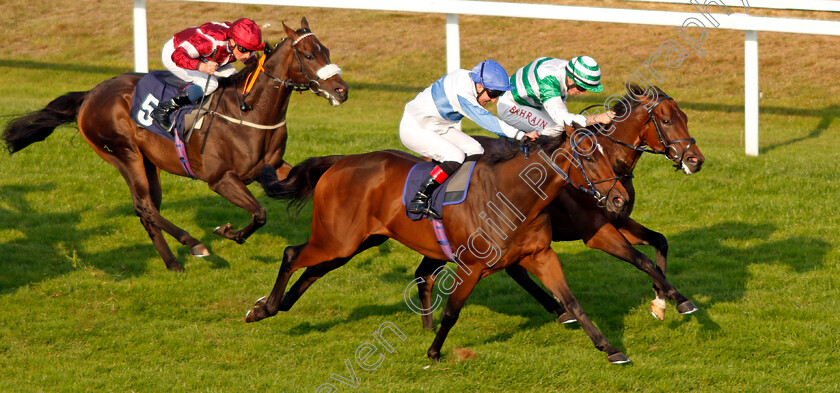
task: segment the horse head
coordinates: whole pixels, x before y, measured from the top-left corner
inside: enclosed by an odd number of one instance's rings
[[[537,153],[542,160],[546,162],[572,186],[583,192],[592,196],[597,200],[599,205],[614,213],[622,214],[629,199],[628,192],[623,186],[613,169],[613,165],[607,157],[602,146],[593,133],[585,129],[562,128],[558,127],[555,133],[540,137],[537,141],[529,143],[542,150]]]
[[[675,100],[658,88],[654,87],[645,90],[635,85],[629,85],[629,93],[612,108],[617,117],[613,121],[619,126],[624,124],[638,131],[638,138],[629,144],[617,142],[623,146],[640,151],[662,154],[668,159],[674,162],[674,166],[677,170],[682,169],[685,174],[692,174],[700,171],[705,159],[688,131],[686,114],[681,110]]]
[[[266,70],[273,68],[270,72],[285,76],[284,85],[298,90],[310,90],[314,93],[325,98],[334,106],[338,105],[346,101],[348,97],[348,86],[341,77],[341,69],[330,61],[330,51],[315,36],[310,30],[308,22],[304,16],[301,21],[301,26],[299,30],[295,31],[283,23],[283,27],[288,37],[287,41],[290,46],[288,58],[273,62],[269,65],[270,60],[266,61]]]
[[[600,206],[606,207],[608,211],[620,214],[624,211],[629,195],[614,171],[613,166],[594,134],[580,130],[575,131],[569,134],[570,127],[565,130],[569,136],[566,150],[557,149],[558,151],[571,152],[571,164],[569,175],[570,184],[591,195],[597,200]]]

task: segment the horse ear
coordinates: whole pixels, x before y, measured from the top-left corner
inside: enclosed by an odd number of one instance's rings
[[[310,28],[309,24],[305,16],[301,18],[301,29],[309,30]]]
[[[292,29],[287,26],[283,21],[282,25],[287,35],[292,41],[293,42],[298,39],[298,34]]]

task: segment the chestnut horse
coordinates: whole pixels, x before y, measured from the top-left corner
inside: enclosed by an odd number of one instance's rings
[[[311,32],[306,18],[302,18],[300,30],[295,31],[283,24],[288,39],[265,51],[264,72],[258,73],[248,98],[253,97],[252,102],[246,102],[238,90],[243,88],[247,77],[259,67],[255,62],[230,78],[220,80],[220,88],[214,95],[213,111],[237,120],[205,119],[203,126],[186,145],[187,155],[196,178],[205,181],[213,191],[250,213],[252,222],[237,232],[229,223],[216,228],[214,233],[241,244],[266,222],[266,212],[246,187],[255,177],[261,166],[268,165],[278,168],[277,175],[284,178],[291,167],[282,160],[287,138],[285,119],[291,93],[295,90],[311,90],[337,106],[348,98],[348,87],[338,74],[321,80],[318,71],[330,64],[329,52]],[[131,119],[129,112],[135,87],[144,74],[128,73],[106,80],[87,92],[71,92],[54,100],[41,110],[14,120],[6,128],[3,136],[11,154],[31,144],[45,139],[61,124],[76,121],[80,132],[98,155],[119,170],[130,188],[136,213],[169,270],[184,270],[162,236],[161,229],[189,248],[193,256],[209,256],[207,248],[198,240],[160,215],[161,198],[160,169],[181,176],[189,176],[181,165],[173,143],[142,128]]]
[[[687,314],[697,310],[696,306],[682,295],[665,279],[668,245],[666,238],[660,233],[650,230],[629,217],[635,203],[635,192],[632,172],[643,152],[659,154],[674,162],[674,167],[689,175],[700,170],[705,159],[688,131],[686,114],[679,108],[675,100],[655,86],[645,91],[637,86],[628,86],[630,93],[612,107],[617,116],[609,130],[590,125],[589,130],[595,133],[621,183],[628,192],[629,198],[623,212],[618,214],[602,209],[592,198],[573,187],[566,186],[548,207],[552,226],[552,241],[583,240],[588,247],[602,250],[633,265],[653,278],[656,297],[651,303],[651,312],[658,320],[663,320],[667,297],[674,300],[680,313]],[[574,322],[573,317],[553,298],[540,288],[520,265],[510,265],[505,271],[549,312],[556,314],[560,323]],[[426,257],[416,271],[421,306],[427,309],[431,306],[431,294],[434,281],[433,273],[447,262]],[[635,249],[632,245],[651,245],[656,249],[657,259],[655,264],[643,253]],[[496,138],[478,137],[479,141],[489,153],[499,145]],[[421,315],[424,328],[433,329],[432,314]]]
[[[609,342],[586,316],[567,286],[558,256],[551,248],[551,223],[545,208],[567,184],[572,183],[596,196],[610,209],[618,213],[623,210],[628,195],[613,173],[610,163],[590,135],[575,132],[570,138],[561,133],[554,137],[543,137],[532,143],[529,159],[512,143],[506,152],[479,158],[472,175],[469,194],[463,203],[444,207],[443,216],[449,241],[454,245],[465,245],[458,252],[458,270],[451,275],[457,284],[449,296],[439,330],[427,353],[428,357],[437,362],[444,341],[474,287],[481,278],[515,264],[520,264],[538,277],[553,295],[560,299],[580,323],[597,348],[605,352],[612,363],[623,363],[629,360]],[[286,248],[276,282],[269,296],[259,299],[246,316],[246,322],[254,322],[290,309],[312,283],[330,271],[343,265],[358,253],[392,238],[429,258],[441,260],[446,258],[435,236],[432,224],[426,220],[412,221],[407,217],[402,199],[404,182],[410,170],[420,159],[399,151],[380,151],[366,154],[312,158],[293,168],[286,180],[278,181],[271,171],[259,179],[269,196],[280,199],[301,200],[311,197],[313,201],[312,234],[306,243]],[[292,274],[303,267],[308,268],[287,292],[286,287]]]

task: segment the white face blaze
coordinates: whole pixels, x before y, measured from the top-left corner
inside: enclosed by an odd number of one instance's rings
[[[324,66],[317,71],[316,74],[319,80],[325,80],[337,75],[341,77],[342,71],[339,66],[331,63]],[[318,93],[324,97],[327,98],[332,106],[337,106],[341,104],[341,101],[333,94],[329,91],[320,87],[319,84]]]

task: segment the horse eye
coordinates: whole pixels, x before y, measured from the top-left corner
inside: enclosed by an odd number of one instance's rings
[[[314,56],[308,54],[306,56],[305,54],[305,58],[308,60],[310,60],[314,59]]]
[[[671,123],[671,121],[666,119],[663,119],[663,124],[668,125],[672,124]]]

